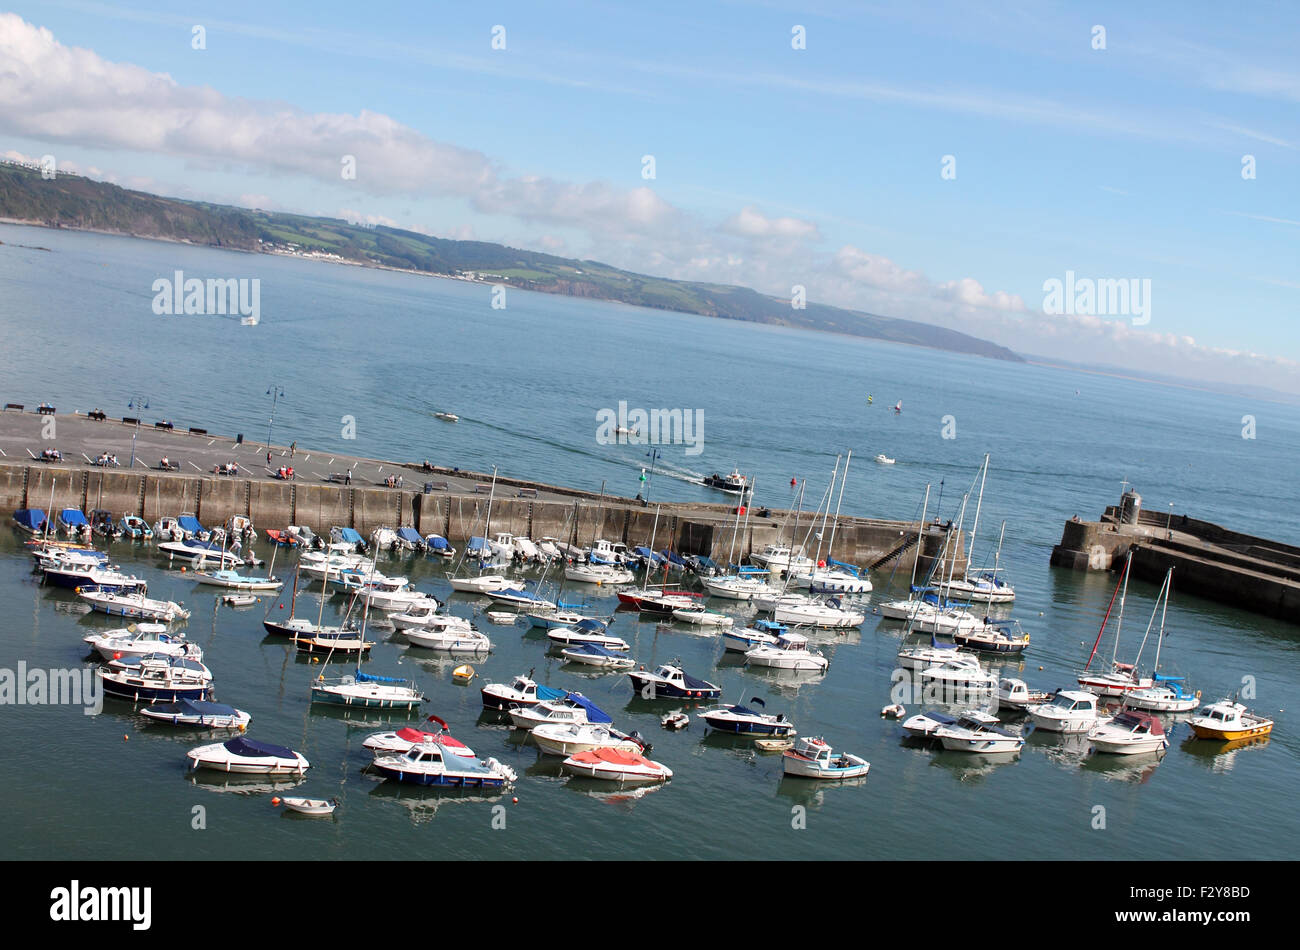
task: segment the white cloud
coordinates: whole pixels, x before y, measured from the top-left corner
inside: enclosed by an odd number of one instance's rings
[[[791,217],[767,217],[754,206],[746,206],[721,226],[722,231],[750,238],[771,238],[820,240],[820,234],[817,227],[813,222]]]

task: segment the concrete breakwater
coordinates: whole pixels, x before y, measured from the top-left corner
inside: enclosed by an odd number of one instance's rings
[[[1061,542],[1052,549],[1051,564],[1081,570],[1117,570],[1131,549],[1133,554],[1132,575],[1158,584],[1170,568],[1174,568],[1174,590],[1228,604],[1253,612],[1300,624],[1300,547],[1240,533],[1213,523],[1170,513],[1142,511],[1136,495],[1126,495],[1119,506],[1108,506],[1098,522],[1073,519],[1065,524]]]
[[[234,515],[248,516],[260,530],[298,524],[324,535],[334,526],[352,527],[366,537],[377,527],[411,526],[423,535],[439,534],[458,544],[484,531],[490,476],[441,466],[388,462],[254,444],[194,431],[139,429],[138,457],[182,459],[193,470],[187,473],[66,463],[72,457],[97,458],[104,442],[120,447],[120,424],[76,418],[69,426],[61,415],[59,447],[65,462],[18,462],[9,450],[0,465],[0,502],[10,511],[23,507],[106,509],[118,519],[130,512],[153,524],[161,517],[191,514],[206,524],[222,524]],[[551,537],[588,544],[596,538],[655,547],[722,560],[790,541],[795,512],[752,507],[737,533],[735,509],[729,505],[674,503],[644,505],[634,500],[514,479],[499,479],[492,503],[490,530],[534,538]],[[836,522],[833,558],[909,575],[917,552],[917,523],[841,516]],[[923,572],[944,548],[945,527],[931,524],[921,546]],[[210,466],[234,459],[241,473],[235,476],[209,474]],[[958,574],[966,568],[961,540],[954,531],[952,546]],[[8,434],[12,446],[12,412],[0,414],[0,440]],[[271,477],[285,463],[296,464],[296,477],[290,481]],[[802,543],[814,518],[804,511],[795,540]],[[352,475],[350,485],[328,481],[345,470]],[[387,480],[400,472],[403,488],[392,487]],[[73,430],[99,439],[67,437]],[[274,469],[266,464],[266,452],[271,451]],[[105,437],[103,426],[119,429]]]

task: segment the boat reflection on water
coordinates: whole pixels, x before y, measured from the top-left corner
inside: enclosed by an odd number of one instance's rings
[[[1091,743],[1086,733],[1060,733],[1035,728],[1027,732],[1025,748],[1036,754],[1044,755],[1053,764],[1067,771],[1076,772],[1081,770],[1090,753]]]
[[[1100,754],[1089,755],[1084,760],[1081,767],[1084,772],[1095,773],[1108,780],[1145,784],[1151,777],[1168,751],[1167,748],[1149,752],[1120,756]]]
[[[358,706],[348,706],[313,703],[310,708],[311,715],[337,720],[349,726],[367,727],[387,724],[397,720],[410,720],[413,711],[402,708],[369,708]]]
[[[468,803],[483,803],[499,801],[507,796],[505,789],[485,794],[483,790],[414,785],[390,781],[381,781],[369,792],[369,798],[380,801],[391,801],[408,809],[413,824],[421,824],[431,821],[440,807]]]
[[[981,781],[1000,767],[1018,763],[1021,757],[1021,750],[1008,752],[992,753],[972,753],[945,751],[939,751],[932,754],[931,765],[952,773],[959,781],[977,783]]]
[[[643,783],[620,786],[605,780],[595,779],[564,773],[568,778],[564,788],[616,807],[623,811],[630,811],[637,801],[647,795],[670,786],[672,782]]]
[[[1194,763],[1204,766],[1217,773],[1225,773],[1231,771],[1238,763],[1238,756],[1242,751],[1265,747],[1270,741],[1270,735],[1262,735],[1226,741],[1215,741],[1200,739],[1190,734],[1180,745],[1181,751],[1188,754]]]
[[[797,695],[801,688],[820,683],[827,675],[827,670],[792,670],[746,665],[745,673],[763,681],[768,688],[785,695]]]
[[[790,776],[782,774],[776,790],[776,795],[798,805],[820,808],[824,803],[825,793],[866,785],[869,776],[825,782]]]
[[[276,793],[288,790],[304,783],[307,779],[306,774],[289,774],[273,776],[251,774],[219,773],[208,770],[198,770],[187,774],[187,780],[196,787],[215,792],[223,792],[249,796]]]

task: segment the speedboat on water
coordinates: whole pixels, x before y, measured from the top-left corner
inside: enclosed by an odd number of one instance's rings
[[[888,456],[882,453],[877,455],[874,460],[878,463],[891,465],[896,463],[896,459],[888,457]]]
[[[932,634],[929,646],[902,647],[897,655],[900,666],[919,671],[944,663],[951,659],[961,658],[960,662],[965,662],[978,668],[978,659],[974,654],[964,651],[956,644],[939,643]]]
[[[78,596],[89,604],[94,611],[135,620],[171,622],[188,619],[191,612],[181,603],[146,598],[142,593],[115,593],[93,585],[75,588]]]
[[[311,688],[311,701],[329,705],[338,705],[361,708],[394,709],[413,709],[425,701],[425,697],[408,680],[361,673],[358,669],[355,674],[345,675],[335,682],[327,681],[323,675],[313,682]]]
[[[678,666],[663,663],[652,672],[644,670],[628,671],[628,676],[638,696],[645,699],[717,699],[721,694],[721,689],[715,684],[695,678],[687,674]]]
[[[406,727],[397,730],[372,734],[363,741],[363,747],[370,750],[376,757],[380,756],[403,755],[412,748],[431,741],[443,746],[450,754],[467,758],[474,758],[474,752],[462,742],[454,738],[448,732],[446,722],[436,716],[430,715],[426,721],[437,723],[442,728],[436,732]]]
[[[569,564],[564,568],[565,578],[569,581],[602,585],[607,584],[620,584],[631,583],[634,579],[633,572],[623,567],[610,564]]]
[[[913,738],[926,739],[935,739],[938,729],[956,725],[957,717],[941,712],[934,711],[927,713],[917,714],[905,720],[902,724],[902,728]]]
[[[940,695],[953,695],[958,697],[996,693],[998,678],[993,674],[983,670],[970,654],[964,656],[952,657],[940,664],[920,671],[920,679],[923,687]]]
[[[467,577],[448,577],[447,580],[454,591],[470,593],[491,593],[509,588],[513,582],[502,575],[496,574],[489,574]]]
[[[223,569],[240,567],[246,563],[244,559],[231,550],[224,550],[222,546],[214,541],[202,541],[195,538],[184,540],[163,542],[157,545],[159,552],[167,555],[170,559],[183,558],[191,562],[198,568],[212,562]]]
[[[488,596],[496,603],[503,603],[530,610],[554,610],[558,608],[556,604],[537,595],[518,588],[511,587],[488,592]]]
[[[430,786],[492,788],[505,786],[518,778],[513,770],[494,758],[479,760],[450,752],[444,745],[434,741],[427,741],[411,747],[404,755],[376,757],[371,766],[387,778],[407,783]]]
[[[119,523],[119,527],[124,537],[134,540],[148,540],[154,537],[153,530],[143,519],[135,515],[125,514]]]
[[[533,740],[544,754],[566,756],[596,749],[610,749],[639,754],[645,752],[645,745],[638,737],[620,732],[605,724],[581,723],[547,723],[535,727],[530,731]]]
[[[223,742],[198,747],[186,753],[192,768],[204,768],[219,771],[246,774],[303,774],[311,765],[302,754],[288,748],[254,740],[241,736]]]
[[[858,756],[846,753],[835,754],[829,744],[819,737],[805,737],[798,740],[794,748],[784,751],[782,759],[784,774],[798,777],[828,780],[855,778],[866,775],[871,765],[866,760]]]
[[[249,713],[225,704],[194,700],[181,700],[177,702],[149,706],[140,710],[141,714],[153,720],[178,726],[219,729],[228,728],[244,729],[252,719]]]
[[[622,639],[605,633],[605,625],[595,620],[584,620],[571,627],[555,627],[547,631],[547,637],[551,642],[565,646],[579,646],[583,644],[593,644],[615,651],[626,652],[630,650],[630,645]]]
[[[106,694],[136,702],[166,703],[184,700],[210,700],[213,688],[211,672],[199,662],[188,659],[151,654],[146,656],[124,660],[115,660],[109,665],[98,668],[97,675]]]
[[[755,647],[745,653],[747,663],[754,666],[785,670],[808,671],[825,671],[829,665],[829,659],[820,653],[809,649],[807,638],[801,634],[790,632],[779,636],[776,644],[770,645],[764,644]]]
[[[759,619],[754,621],[752,625],[738,630],[734,629],[723,631],[722,638],[725,650],[743,653],[761,645],[775,645],[780,636],[788,632],[788,627],[770,620]]]
[[[1099,724],[1110,721],[1110,717],[1101,715],[1098,708],[1098,697],[1094,693],[1078,690],[1057,690],[1048,702],[1029,707],[1028,714],[1036,729],[1065,733],[1088,733]]]
[[[530,731],[540,725],[549,724],[579,724],[586,723],[610,725],[612,718],[581,693],[571,692],[559,699],[542,701],[535,704],[510,708],[508,712],[514,727]]]
[[[1270,735],[1275,721],[1255,714],[1233,699],[1226,699],[1207,705],[1187,721],[1197,738],[1229,741]]]
[[[192,574],[198,584],[248,591],[273,591],[283,587],[284,582],[278,579],[242,575],[232,569],[221,569],[209,572],[196,571]]]
[[[795,733],[795,725],[782,714],[766,714],[739,704],[724,704],[719,706],[701,710],[698,714],[710,728],[723,733],[746,736],[775,737],[790,736]],[[757,705],[763,705],[762,700],[755,697],[750,700]]]
[[[516,676],[510,684],[490,683],[481,688],[482,703],[485,707],[500,710],[533,705],[543,701],[561,699],[566,695],[565,691],[536,683],[531,677],[533,671],[531,669],[528,674]]]
[[[652,761],[639,754],[607,748],[599,748],[574,754],[564,760],[563,767],[576,774],[596,779],[611,780],[627,783],[646,781],[652,782],[665,781],[672,777],[672,770],[660,763]]]
[[[747,477],[741,474],[737,468],[727,475],[723,476],[716,472],[702,479],[703,485],[731,494],[743,496],[750,493],[749,483]]]
[[[1107,722],[1101,722],[1089,731],[1088,737],[1097,753],[1136,754],[1161,751],[1168,747],[1169,742],[1161,721],[1154,715],[1144,712],[1123,710]]]
[[[954,725],[940,727],[933,734],[946,750],[987,754],[1013,753],[1019,751],[1025,743],[1024,737],[1001,728],[996,717],[978,710],[968,710],[960,715]]]
[[[126,656],[141,656],[151,654],[188,657],[201,662],[204,654],[198,644],[189,642],[182,634],[168,634],[165,624],[149,623],[139,623],[117,630],[84,636],[83,641],[94,648],[104,658],[110,660]]]
[[[624,653],[613,651],[594,643],[583,643],[583,644],[563,649],[561,653],[568,661],[602,668],[627,669],[635,665],[635,661],[629,656]]]

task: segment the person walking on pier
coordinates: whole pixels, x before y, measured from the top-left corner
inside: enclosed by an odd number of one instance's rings
[[[272,453],[268,449],[266,463],[268,468],[272,465]]]
[[[296,457],[296,440],[292,442],[290,447],[291,451],[291,458]]]

